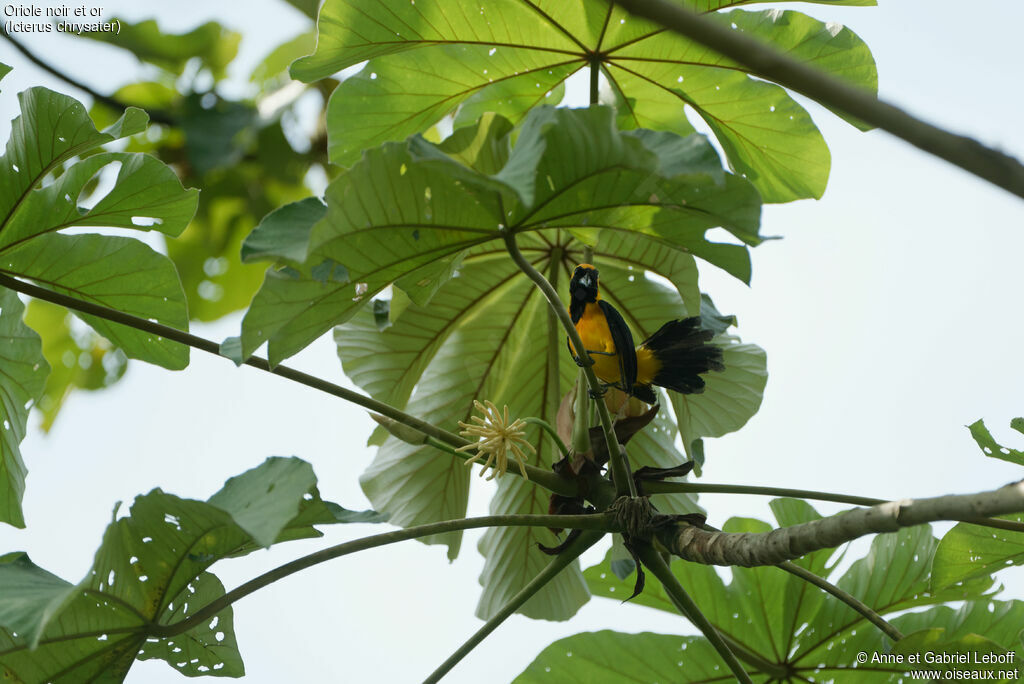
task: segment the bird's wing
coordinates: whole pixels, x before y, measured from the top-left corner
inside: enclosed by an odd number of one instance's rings
[[[620,378],[624,391],[629,395],[637,377],[637,363],[636,352],[631,332],[621,314],[610,304],[602,299],[598,302],[608,324],[614,346],[619,357]]]

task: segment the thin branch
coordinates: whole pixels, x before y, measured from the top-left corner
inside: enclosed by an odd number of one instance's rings
[[[535,417],[528,417],[522,420],[526,423],[535,425],[541,428],[549,437],[563,457],[569,457],[568,449],[556,431],[548,422]],[[554,348],[557,350],[557,346]]]
[[[973,494],[944,496],[925,499],[888,502],[869,508],[860,508],[823,519],[761,533],[737,533],[710,532],[682,522],[660,525],[655,521],[657,538],[674,554],[689,561],[707,564],[749,567],[778,564],[821,549],[834,547],[870,533],[894,532],[901,528],[942,520],[976,519],[987,516],[1024,512],[1024,480],[992,491]]]
[[[601,513],[586,515],[496,515],[446,521],[421,525],[371,536],[339,544],[316,552],[282,565],[255,578],[224,594],[183,620],[167,625],[152,624],[146,627],[146,635],[163,638],[175,636],[207,621],[235,602],[279,580],[315,565],[353,553],[412,539],[449,532],[486,527],[559,527],[588,530],[594,538],[588,546],[604,536],[605,532],[614,531],[611,517]]]
[[[156,335],[223,358],[218,343],[157,323],[97,304],[83,301],[24,282],[0,271],[0,286],[86,314],[92,315]],[[291,380],[353,403],[383,415],[449,445],[460,447],[470,443],[461,437],[381,402],[340,386],[283,365],[272,367],[266,359],[254,356],[244,360],[244,364]],[[528,465],[526,469],[530,480],[555,493],[572,496],[578,494],[575,485],[553,472]]]
[[[778,567],[818,587],[846,604],[865,618],[890,638],[894,643],[903,638],[903,634],[869,606],[857,598],[821,577],[789,561],[778,563]]]
[[[939,157],[1024,199],[1024,166],[1017,159],[981,144],[972,138],[951,133],[921,120],[890,104],[879,100],[873,93],[854,86],[785,55],[775,48],[719,23],[703,18],[693,11],[664,0],[614,0],[632,14],[643,17],[712,49],[751,70],[751,74],[773,81],[805,95],[826,106],[843,111],[904,140],[924,151]]]
[[[518,266],[539,288],[560,320],[580,360],[590,388],[595,395],[601,393],[602,389],[592,367],[593,362],[586,350],[566,308],[562,303],[558,295],[546,278],[527,261],[519,250],[513,233],[505,231],[504,238],[508,251]],[[594,402],[597,406],[610,459],[609,463],[618,495],[628,495],[635,498],[637,494],[633,480],[621,452],[613,427],[609,410],[605,402],[600,399]]]
[[[872,506],[885,503],[889,500],[884,499],[810,490],[775,487],[721,484],[659,481],[644,482],[644,494],[699,493],[711,493],[742,494],[789,497],[825,501],[862,506]],[[1024,523],[993,518],[956,519],[970,524],[1024,533]]]
[[[124,103],[111,96],[102,94],[85,84],[60,71],[37,56],[5,30],[0,31],[0,35],[9,41],[13,46],[17,50],[31,62],[40,68],[75,88],[84,92],[94,99],[112,109],[123,111],[132,105]],[[172,116],[161,110],[146,110],[151,121],[172,126],[178,123]]]
[[[585,551],[604,536],[601,532],[592,531],[583,533],[567,548],[553,558],[543,570],[511,599],[475,633],[433,672],[424,680],[424,684],[436,684],[459,662],[492,632],[551,580],[572,563]]]
[[[662,558],[649,543],[637,543],[638,557],[655,575],[661,582],[673,603],[682,614],[699,629],[717,651],[739,682],[752,684],[752,680],[718,631],[702,612],[682,586],[677,578]]]

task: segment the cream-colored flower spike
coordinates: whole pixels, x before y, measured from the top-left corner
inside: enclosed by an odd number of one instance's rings
[[[517,459],[523,479],[529,479],[525,468],[526,458],[521,446],[536,454],[534,447],[525,438],[526,423],[521,419],[510,422],[509,408],[505,404],[503,413],[490,401],[481,402],[474,400],[474,406],[483,416],[471,416],[472,423],[459,422],[459,426],[464,429],[459,433],[466,438],[477,438],[481,440],[456,449],[461,452],[476,449],[476,455],[466,461],[467,466],[476,461],[486,454],[488,459],[483,465],[480,476],[490,467],[492,472],[488,480],[504,474],[508,468],[509,451]]]

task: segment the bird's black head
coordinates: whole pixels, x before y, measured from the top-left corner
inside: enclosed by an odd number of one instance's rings
[[[572,303],[591,303],[597,301],[598,297],[598,281],[599,273],[597,269],[589,264],[579,264],[575,269],[572,276],[569,287]]]

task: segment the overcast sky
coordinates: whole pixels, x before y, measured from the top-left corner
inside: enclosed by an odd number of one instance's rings
[[[860,133],[817,106],[808,105],[832,149],[832,174],[824,200],[765,207],[762,233],[784,237],[754,249],[751,288],[707,267],[702,284],[722,311],[738,315],[740,336],[767,349],[770,376],[761,412],[739,433],[708,442],[704,481],[800,487],[895,499],[991,489],[1021,477],[1020,467],[983,457],[964,426],[983,416],[998,440],[1021,449],[1024,438],[1007,428],[1010,418],[1024,414],[1024,331],[1020,266],[1024,252],[1024,202],[880,132]],[[296,455],[314,464],[323,497],[353,509],[369,506],[356,480],[373,455],[364,445],[372,426],[364,410],[280,379],[196,352],[187,371],[176,373],[134,362],[124,380],[108,392],[73,395],[49,436],[33,430],[21,448],[30,471],[24,505],[28,530],[0,526],[0,551],[27,550],[37,564],[73,582],[85,575],[114,505],[158,486],[181,496],[205,499],[231,477],[274,455]],[[441,548],[409,542],[323,564],[235,604],[235,626],[250,682],[416,681],[424,677],[481,624],[473,617],[482,560],[474,549],[481,532],[469,532],[460,559],[449,565]],[[888,0],[876,9],[780,4],[846,24],[867,41],[878,63],[882,97],[932,121],[1024,158],[1024,59],[1019,46],[1024,7],[1021,3]],[[536,622],[514,616],[445,680],[468,683],[512,680],[548,642],[577,632],[608,628],[693,633],[683,620],[647,609],[595,598],[569,623]],[[245,39],[231,72],[239,89],[254,64],[271,48],[303,30],[307,20],[280,0],[210,1],[107,0],[104,10],[132,21],[156,16],[166,30],[186,30],[212,17],[241,32]],[[108,92],[138,74],[136,61],[120,50],[51,34],[25,40],[34,51],[99,90]],[[270,567],[326,545],[387,529],[378,526],[338,526],[320,540],[293,543],[213,567],[229,589]],[[0,60],[15,68],[0,84],[0,132],[6,141],[18,91],[39,83],[85,100],[86,96],[42,73],[0,40]],[[718,495],[701,497],[714,525],[735,514],[769,518],[766,498]],[[347,385],[328,336],[288,363]],[[141,683],[181,682],[181,677],[160,660],[136,664],[127,681]],[[469,514],[485,514],[493,488],[474,478]],[[216,340],[238,332],[238,316],[194,330]],[[1015,568],[999,576],[1009,588],[1003,598],[1024,598],[1024,572]],[[861,540],[847,558],[861,554],[868,542]],[[585,556],[588,566],[603,554],[603,548]],[[816,504],[825,513],[841,507]]]

